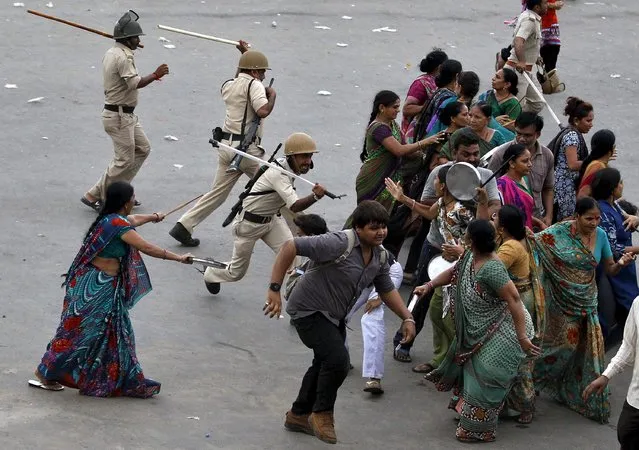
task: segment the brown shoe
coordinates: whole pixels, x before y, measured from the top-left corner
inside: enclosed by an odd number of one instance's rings
[[[336,444],[337,442],[334,426],[334,419],[333,412],[329,411],[324,411],[322,412],[314,412],[310,415],[309,420],[310,425],[312,428],[314,435],[324,442],[332,444]]]
[[[286,414],[284,426],[287,429],[294,432],[300,432],[305,433],[310,435],[314,435],[313,429],[309,423],[309,418],[310,414],[297,415],[293,413],[289,410]]]

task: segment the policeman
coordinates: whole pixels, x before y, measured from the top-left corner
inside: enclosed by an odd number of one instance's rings
[[[263,119],[270,115],[275,104],[276,94],[273,89],[262,84],[269,66],[266,56],[260,52],[253,50],[248,50],[248,46],[243,40],[237,48],[242,52],[239,62],[236,78],[226,81],[222,86],[221,91],[226,107],[226,114],[220,142],[236,148],[241,144],[248,127],[256,116]],[[169,233],[174,238],[185,246],[194,247],[199,245],[199,239],[192,238],[193,229],[221,205],[225,201],[233,187],[243,173],[252,178],[260,165],[244,157],[239,166],[239,171],[228,173],[227,170],[236,153],[219,148],[218,166],[212,190],[206,194],[188,211],[183,215]],[[250,154],[261,158],[265,151],[259,146],[262,135],[262,122],[254,140],[246,151]]]
[[[101,178],[81,199],[82,203],[98,211],[102,208],[107,186],[114,181],[132,181],[150,152],[150,144],[134,112],[138,99],[138,90],[170,73],[167,64],[162,64],[152,73],[143,77],[139,75],[134,62],[134,51],[139,47],[140,37],[144,34],[137,20],[139,16],[131,10],[121,17],[115,26],[113,34],[116,44],[107,51],[103,59],[103,68],[105,103],[102,118],[104,129],[113,141],[115,156]]]
[[[232,258],[225,269],[207,268],[204,277],[206,287],[211,294],[217,294],[220,289],[220,283],[238,281],[244,276],[249,266],[252,252],[256,242],[261,239],[276,253],[285,242],[293,237],[290,229],[280,213],[281,208],[287,208],[293,213],[298,213],[308,208],[323,197],[325,193],[324,187],[318,184],[313,187],[312,194],[298,199],[294,186],[294,178],[270,167],[257,181],[243,204],[243,209],[233,222],[234,248]],[[306,133],[294,133],[285,140],[285,157],[277,160],[278,165],[298,175],[307,173],[313,166],[312,157],[317,151],[315,141]]]

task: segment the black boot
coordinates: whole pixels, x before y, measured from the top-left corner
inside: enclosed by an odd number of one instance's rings
[[[207,287],[208,292],[214,295],[219,293],[220,291],[220,287],[221,287],[220,283],[214,282],[206,282],[205,280],[206,289]]]
[[[196,247],[200,244],[200,240],[196,238],[194,239],[185,227],[178,221],[173,228],[169,232],[170,236],[171,236],[178,241],[183,245],[187,247]]]

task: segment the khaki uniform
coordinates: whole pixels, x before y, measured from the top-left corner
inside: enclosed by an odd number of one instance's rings
[[[514,32],[514,38],[519,37],[524,39],[524,56],[526,60],[526,72],[534,83],[537,77],[532,75],[532,69],[540,55],[541,37],[541,17],[533,11],[529,10],[525,10],[519,17]],[[537,94],[524,76],[515,70],[514,66],[518,61],[513,44],[510,57],[506,63],[505,67],[514,70],[518,77],[518,98],[521,102],[522,110],[532,112],[538,113],[544,108],[544,102]]]
[[[252,253],[256,242],[261,239],[277,254],[285,242],[293,238],[291,231],[284,218],[278,214],[282,208],[290,208],[298,199],[293,185],[295,179],[269,167],[252,188],[251,193],[257,193],[267,191],[276,191],[265,195],[250,195],[244,200],[242,212],[238,215],[233,224],[234,248],[232,258],[226,269],[207,268],[204,275],[205,281],[211,283],[230,282],[240,280],[245,274],[248,269]],[[267,223],[257,223],[245,217],[247,213],[270,219]],[[284,158],[279,158],[278,163],[285,169],[292,171]]]
[[[88,192],[92,196],[105,201],[107,186],[115,181],[132,181],[150,152],[150,144],[135,114],[123,112],[121,107],[118,111],[103,110],[102,115],[103,127],[113,142],[115,155],[102,177]],[[103,59],[103,68],[105,104],[110,105],[136,107],[138,100],[138,93],[137,86],[141,78],[135,66],[133,51],[124,45],[117,43],[108,50]]]
[[[248,88],[250,83],[250,103],[247,108],[245,131],[247,133],[249,124],[256,116],[256,111],[265,106],[268,102],[264,85],[257,79],[251,83],[254,78],[247,74],[241,72],[236,79],[227,81],[222,85],[221,92],[226,105],[226,115],[223,128],[224,132],[233,134],[232,139],[221,141],[225,144],[237,148],[241,143],[242,122],[246,105]],[[192,235],[193,229],[221,205],[225,201],[235,184],[243,173],[251,177],[255,174],[259,167],[258,163],[245,158],[241,160],[239,172],[225,173],[236,153],[219,148],[219,154],[217,170],[211,191],[206,194],[188,211],[178,220]],[[255,156],[262,157],[265,151],[258,147],[262,136],[262,122],[257,130],[257,139],[248,149],[248,153]]]

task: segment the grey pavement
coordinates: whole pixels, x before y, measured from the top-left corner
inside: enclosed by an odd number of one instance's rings
[[[281,425],[311,357],[286,320],[268,321],[260,313],[274,256],[267,247],[258,243],[248,275],[240,282],[223,286],[220,295],[211,297],[194,268],[146,257],[154,289],[132,312],[138,355],[147,376],[163,382],[161,395],[149,400],[87,398],[69,389],[57,394],[28,388],[27,383],[57,325],[63,298],[60,275],[66,271],[94,214],[78,202],[82,194],[98,179],[113,154],[110,142],[101,125],[102,86],[101,59],[110,43],[107,39],[29,15],[10,1],[0,6],[0,82],[0,206],[0,449],[191,449],[326,448],[314,437],[286,432]],[[221,123],[225,113],[218,86],[233,75],[239,54],[233,47],[157,30],[158,23],[234,39],[244,38],[268,54],[278,94],[276,108],[265,124],[265,146],[271,150],[292,131],[310,132],[321,148],[310,177],[349,197],[340,201],[323,200],[310,211],[324,215],[332,229],[339,228],[355,205],[354,185],[364,130],[375,91],[389,88],[404,97],[422,56],[436,45],[480,75],[483,90],[489,87],[496,51],[509,42],[511,30],[502,24],[518,12],[518,0],[416,2],[346,1],[152,1],[57,1],[52,9],[26,0],[26,6],[111,32],[113,24],[129,7],[140,13],[146,47],[136,53],[137,68],[145,75],[166,61],[172,74],[142,90],[137,112],[154,149],[134,183],[144,213],[167,209],[210,188],[217,155],[208,143],[211,128]],[[634,0],[588,2],[568,0],[560,15],[563,44],[558,66],[568,90],[548,99],[558,115],[567,96],[576,94],[595,104],[595,129],[612,128],[618,136],[619,160],[614,164],[623,169],[628,197],[636,202],[638,156],[633,152],[638,70],[635,60],[639,11]],[[361,333],[357,320],[350,336],[354,369],[339,393],[335,412],[339,447],[376,449],[461,448],[454,438],[454,415],[446,409],[449,396],[421,383],[408,365],[392,361],[390,336],[400,322],[389,314],[385,395],[374,400],[361,391]],[[615,426],[630,377],[629,372],[612,381],[612,424],[601,426],[541,397],[535,422],[528,427],[509,422],[501,423],[495,449],[599,449],[616,447]],[[195,230],[202,243],[195,254],[225,259],[232,253],[231,231],[220,226],[240,190],[238,186],[225,206]],[[167,234],[178,215],[158,225],[149,224],[140,230],[144,237],[173,251],[183,251]],[[417,363],[432,356],[429,325],[416,343],[413,356]],[[543,141],[548,142],[556,129],[548,116]],[[158,37],[169,38],[177,48],[165,49]],[[387,25],[397,32],[371,32]],[[45,97],[41,103],[26,103],[34,97]],[[179,141],[164,141],[165,135],[175,135]],[[317,96],[319,90],[331,91],[332,96]],[[308,194],[308,186],[299,185],[299,193]]]

